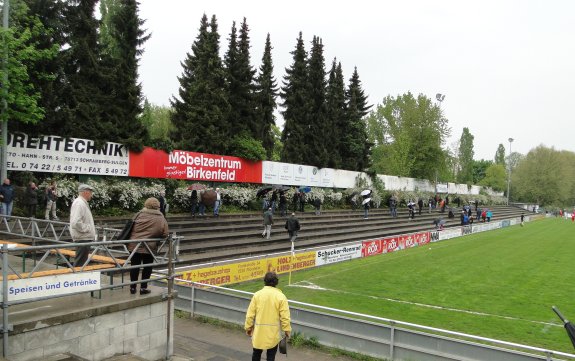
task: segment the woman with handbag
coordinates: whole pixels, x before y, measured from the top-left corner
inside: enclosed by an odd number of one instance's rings
[[[158,199],[152,197],[147,199],[144,204],[144,208],[135,216],[132,231],[129,239],[136,240],[160,238],[164,238],[168,237],[168,225],[166,220],[160,210],[160,203]],[[136,266],[142,264],[144,265],[141,278],[142,281],[148,281],[152,272],[152,266],[144,266],[154,262],[154,257],[152,253],[157,252],[157,246],[156,242],[142,242],[140,243],[128,243],[128,249],[130,252],[135,251],[131,259],[131,265]],[[131,282],[137,282],[140,272],[140,268],[134,268],[130,270],[130,278]],[[141,282],[140,295],[149,294],[151,291],[147,287],[147,282]],[[130,293],[135,295],[137,286],[135,283],[130,286]]]

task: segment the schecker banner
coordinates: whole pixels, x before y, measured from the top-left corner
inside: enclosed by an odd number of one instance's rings
[[[333,263],[340,262],[362,257],[362,243],[358,242],[350,245],[343,246],[323,249],[316,252],[316,261],[315,259],[316,266],[319,266]]]
[[[133,177],[154,178],[169,178],[205,181],[262,183],[262,162],[256,162],[248,161],[242,158],[209,154],[175,150],[169,153],[151,148],[145,147],[143,152],[137,153],[130,151],[130,158],[129,175]]]
[[[426,244],[431,241],[431,232],[422,232],[420,233],[401,235],[368,241],[364,241],[362,247],[362,257],[372,256],[378,254],[394,252],[404,249]]]

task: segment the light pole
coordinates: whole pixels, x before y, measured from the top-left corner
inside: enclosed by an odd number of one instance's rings
[[[445,99],[445,95],[440,93],[437,93],[436,95],[436,99],[439,104],[438,106],[439,108],[439,117],[441,117],[441,105],[444,99]],[[438,171],[436,167],[435,174],[435,191],[436,195],[438,193],[437,189],[438,179]]]
[[[511,145],[514,140],[513,138],[510,138],[508,139],[509,143],[509,147],[508,166],[508,173],[507,192],[507,205],[509,205],[510,186],[511,168]]]
[[[2,121],[1,130],[1,140],[2,138],[1,151],[0,178],[2,182],[7,178],[7,150],[8,128],[8,119],[7,114]],[[4,0],[3,9],[3,27],[6,32],[9,27],[9,0]],[[2,80],[3,84],[8,84],[8,57],[7,50],[4,50],[3,58],[4,76]],[[2,104],[4,115],[7,113],[8,106],[6,97],[8,90],[3,89],[3,95]]]

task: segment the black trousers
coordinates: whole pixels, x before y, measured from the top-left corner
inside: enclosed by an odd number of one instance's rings
[[[275,360],[276,352],[277,354],[278,344],[274,347],[266,350],[266,357],[267,361],[273,361]],[[257,349],[253,348],[252,361],[260,361],[263,350],[261,349]]]
[[[147,265],[145,264],[150,264],[154,262],[154,258],[152,255],[145,253],[135,253],[131,260],[131,265],[136,266],[142,264]],[[143,267],[141,281],[149,280],[152,272],[152,266],[148,267]],[[134,268],[130,270],[130,278],[131,282],[137,281],[140,273],[140,268]],[[141,289],[147,289],[147,282],[141,282]],[[135,289],[137,285],[135,284],[129,286],[133,289]]]
[[[28,217],[34,217],[36,216],[37,204],[30,204],[32,205],[27,205],[27,213]]]

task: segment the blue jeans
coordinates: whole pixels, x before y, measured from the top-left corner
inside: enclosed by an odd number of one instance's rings
[[[221,203],[221,201],[220,200],[216,200],[214,205],[213,214],[216,216],[220,215],[219,214],[219,210]]]
[[[13,201],[8,203],[2,202],[1,205],[1,213],[4,215],[11,216],[13,205]]]

